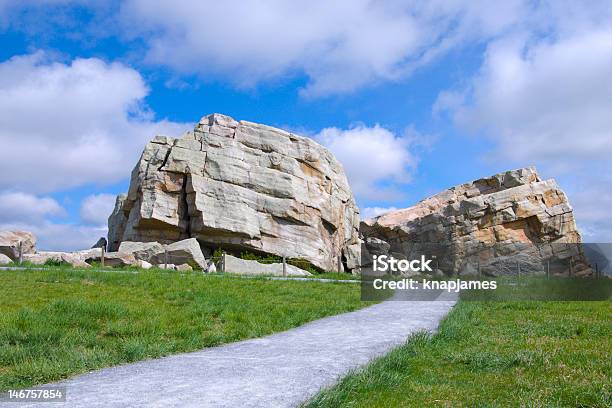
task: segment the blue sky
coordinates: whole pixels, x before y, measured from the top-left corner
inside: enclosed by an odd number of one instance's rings
[[[509,169],[535,164],[544,178],[554,177],[567,192],[586,241],[611,242],[612,224],[606,209],[611,207],[612,101],[612,11],[609,2],[591,2],[588,9],[570,1],[508,1],[501,3],[470,1],[419,1],[257,2],[245,1],[209,2],[132,0],[89,2],[73,0],[0,1],[0,228],[22,228],[35,231],[43,249],[73,249],[91,246],[105,231],[105,222],[116,194],[127,190],[129,174],[146,142],[157,133],[176,135],[212,111],[292,130],[312,137],[330,148],[344,164],[362,213],[370,215],[388,208],[403,208],[445,188]]]

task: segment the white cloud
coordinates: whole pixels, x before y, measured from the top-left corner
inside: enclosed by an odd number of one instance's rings
[[[360,209],[360,216],[362,220],[373,218],[380,215],[385,214],[385,213],[397,210],[399,208],[393,207],[366,207]]]
[[[18,192],[7,192],[0,192],[0,223],[9,223],[23,221],[39,221],[43,219],[47,216],[60,216],[65,215],[65,210],[53,199],[49,197],[38,197],[34,195]]]
[[[61,217],[66,216],[66,212],[62,206],[50,197],[40,197],[20,192],[0,192],[0,230],[23,230],[32,232],[37,238],[37,249],[42,250],[70,251],[89,248],[102,236],[106,236],[107,232],[106,221],[114,205],[115,196],[108,194],[99,194],[86,197],[81,204],[81,217],[84,224],[74,223],[63,223],[51,221],[49,217],[57,216]]]
[[[5,191],[0,193],[0,230],[23,230],[32,232],[37,238],[37,248],[41,250],[56,250],[67,251],[87,248],[94,244],[100,236],[106,236],[107,226],[97,226],[93,227],[74,224],[52,222],[47,218],[55,216],[62,217],[67,213],[58,202],[49,197],[40,197],[26,193]]]
[[[109,215],[113,212],[116,196],[111,194],[95,194],[87,197],[81,203],[80,215],[82,221],[89,225],[102,226],[106,226]]]
[[[609,79],[612,67],[612,4],[594,2],[591,7],[574,6],[566,2],[544,3],[534,17],[535,24],[507,34],[488,44],[482,65],[476,75],[469,79],[467,88],[442,92],[434,106],[434,114],[449,113],[457,126],[473,134],[479,134],[494,141],[497,147],[487,156],[510,167],[534,162],[543,175],[556,177],[574,205],[577,222],[584,233],[585,241],[612,241],[612,221],[604,209],[612,205],[609,190],[611,181],[607,175],[612,174],[612,84]]]
[[[125,32],[134,37],[143,38],[148,47],[147,60],[153,63],[167,65],[179,72],[200,74],[207,79],[220,76],[240,86],[252,86],[259,82],[289,75],[304,73],[309,79],[303,94],[311,96],[345,92],[380,81],[399,79],[471,38],[489,38],[515,24],[530,7],[528,1],[512,0],[503,2],[477,1],[418,1],[412,2],[392,1],[344,0],[332,2],[274,0],[263,2],[253,0],[199,1],[180,0],[166,1],[127,0],[122,6],[121,15]]]
[[[451,109],[458,124],[469,129],[482,131],[499,141],[499,155],[519,161],[535,159],[541,162],[558,162],[562,156],[583,160],[608,159],[612,153],[612,86],[609,76],[612,71],[612,30],[597,30],[555,42],[543,41],[533,44],[527,43],[524,37],[507,39],[490,45],[481,72],[474,78],[468,96],[449,93],[442,94],[436,106],[438,110],[444,107]]]
[[[0,223],[0,230],[23,230],[32,232],[37,238],[37,250],[62,251],[71,251],[85,249],[89,248],[96,243],[100,237],[106,237],[107,229],[105,226],[87,226],[76,224],[64,224],[56,223],[46,220],[36,222],[30,221]]]
[[[343,165],[353,192],[358,199],[366,199],[383,201],[401,198],[401,194],[397,187],[410,182],[412,173],[417,165],[418,160],[410,151],[410,147],[414,144],[417,137],[413,131],[403,136],[398,136],[389,130],[377,125],[370,127],[362,125],[357,125],[348,129],[341,129],[333,127],[324,129],[313,137],[329,149]]]
[[[86,225],[53,222],[49,217],[65,215],[63,208],[54,199],[35,195],[51,191],[66,190],[90,183],[102,184],[115,182],[126,178],[137,161],[145,143],[157,134],[177,135],[190,125],[155,120],[143,102],[149,90],[138,72],[122,64],[105,62],[99,59],[76,59],[68,63],[53,62],[43,53],[39,52],[34,54],[14,57],[0,64],[0,188],[0,225],[0,229],[25,229],[37,235],[42,249],[67,250],[87,248],[106,233],[105,219],[110,213],[115,198],[105,194],[90,196],[82,203],[81,216]]]
[[[0,64],[0,188],[44,192],[67,189],[90,183],[111,183],[125,178],[136,162],[144,144],[156,134],[176,135],[189,126],[166,121],[155,121],[142,101],[149,91],[139,72],[119,63],[108,63],[95,58],[74,60],[67,64],[49,61],[43,52],[14,57]]]

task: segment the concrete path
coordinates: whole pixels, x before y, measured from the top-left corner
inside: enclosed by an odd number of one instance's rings
[[[455,303],[455,296],[443,293],[437,301],[387,301],[358,311],[321,319],[288,331],[204,350],[100,370],[51,385],[66,387],[66,403],[6,403],[2,406],[27,407],[154,407],[295,407],[312,397],[323,387],[330,386],[353,369],[364,365],[372,359],[384,355],[391,349],[403,343],[412,334],[421,330],[434,331],[440,321]]]

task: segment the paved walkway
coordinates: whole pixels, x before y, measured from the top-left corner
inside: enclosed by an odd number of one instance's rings
[[[260,338],[243,341],[209,349],[95,371],[72,379],[53,384],[66,387],[67,403],[19,403],[2,405],[20,407],[131,407],[294,407],[307,400],[324,387],[330,386],[352,369],[362,366],[372,359],[384,355],[391,349],[403,343],[412,334],[420,330],[434,331],[439,322],[455,303],[454,296],[444,293],[435,301],[388,301],[357,311],[317,320],[297,328]]]

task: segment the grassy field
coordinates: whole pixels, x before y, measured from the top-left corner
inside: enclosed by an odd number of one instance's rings
[[[357,309],[365,305],[360,299],[359,285],[255,279],[234,279],[197,274],[150,271],[135,273],[117,271],[99,272],[58,269],[38,271],[0,271],[0,392],[13,388],[30,386],[64,378],[98,368],[212,346],[247,338],[257,337],[298,326],[314,319]]]
[[[406,344],[361,370],[345,378],[336,386],[319,394],[306,407],[456,407],[612,407],[612,301],[587,302],[479,302],[461,301],[441,324],[439,332],[432,337],[422,334],[415,336]]]

